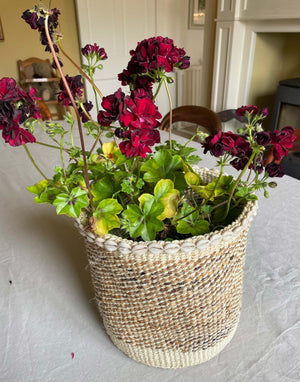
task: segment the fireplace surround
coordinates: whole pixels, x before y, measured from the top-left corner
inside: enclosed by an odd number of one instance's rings
[[[216,32],[212,88],[211,107],[213,110],[218,111],[235,108],[248,103],[254,59],[257,33],[300,33],[300,5],[299,0],[223,0],[219,0],[217,6]]]

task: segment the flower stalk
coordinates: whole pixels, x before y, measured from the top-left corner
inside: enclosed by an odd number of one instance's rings
[[[93,200],[89,179],[86,159],[84,139],[81,125],[81,121],[79,113],[74,99],[70,89],[63,72],[52,42],[49,32],[48,25],[49,14],[46,14],[45,21],[45,31],[50,49],[56,64],[56,66],[60,74],[65,88],[67,92],[77,117],[78,127],[80,138],[84,167],[84,176],[88,192],[92,210],[94,209]]]
[[[34,166],[41,176],[48,181],[50,180],[47,177],[41,170],[38,166],[34,159],[33,158],[26,144],[24,145],[23,146],[27,155]]]
[[[170,148],[172,151],[172,120],[173,116],[172,113],[172,101],[171,96],[169,91],[166,77],[164,75],[163,79],[165,86],[166,91],[168,96],[170,112],[169,132],[169,138]]]

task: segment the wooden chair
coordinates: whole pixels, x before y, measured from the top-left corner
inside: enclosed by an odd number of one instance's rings
[[[51,109],[51,119],[63,119],[65,112],[64,106],[58,102],[56,94],[59,88],[58,84],[60,80],[55,71],[51,66],[49,59],[40,59],[35,57],[31,57],[25,60],[18,60],[19,78],[20,87],[27,91],[32,87],[36,88],[38,91],[38,95],[41,99],[42,103],[40,103],[42,115],[48,116]]]
[[[221,121],[218,115],[213,111],[204,107],[191,105],[176,107],[172,111],[172,123],[179,122],[189,122],[198,125],[202,127],[210,134],[215,134],[222,129]],[[167,113],[163,119],[161,123],[160,129],[165,130],[169,130],[170,118],[170,113]]]
[[[47,105],[43,101],[39,100],[35,101],[37,102],[39,109],[39,111],[41,115],[43,120],[52,120],[52,115]]]

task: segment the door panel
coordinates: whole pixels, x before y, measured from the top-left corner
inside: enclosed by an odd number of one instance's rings
[[[97,43],[99,46],[104,48],[108,56],[107,60],[103,61],[103,69],[96,71],[95,82],[104,95],[110,94],[116,91],[122,84],[117,80],[117,75],[125,69],[130,58],[129,50],[135,49],[137,42],[156,35],[156,0],[76,0],[80,40],[82,47],[89,43],[92,44]],[[168,102],[166,94],[161,94],[159,98],[159,110],[163,116],[168,110]],[[94,95],[90,85],[86,83],[87,95],[88,100],[94,100]],[[171,90],[174,100],[176,92],[175,85],[171,85]],[[125,92],[128,92],[128,87],[121,89]],[[95,110],[92,117],[96,118],[96,112]],[[164,93],[163,88],[161,93]]]

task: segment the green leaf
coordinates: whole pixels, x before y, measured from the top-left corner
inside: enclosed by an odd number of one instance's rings
[[[94,197],[93,200],[96,207],[98,203],[103,200],[112,197],[112,196],[118,189],[117,185],[112,177],[108,175],[104,177],[97,182],[93,184],[92,183],[91,190]]]
[[[44,179],[32,186],[27,187],[27,190],[30,192],[39,196],[48,186],[49,183],[48,182],[46,179]]]
[[[138,237],[140,236],[146,241],[154,240],[156,236],[156,233],[162,230],[164,226],[163,222],[157,218],[164,211],[164,206],[160,203],[156,202],[155,197],[149,194],[142,194],[139,199],[140,205],[128,205],[126,210],[123,213],[123,217],[129,222],[125,225],[132,238]]]
[[[201,207],[201,212],[202,212],[206,215],[210,215],[213,209],[211,205],[205,204],[202,206]]]
[[[213,180],[213,181],[206,185],[204,183],[199,175],[194,173],[189,172],[184,175],[188,185],[202,197],[207,200],[214,200],[214,198],[224,195],[228,195],[233,185],[233,176],[221,176],[221,179],[217,178]]]
[[[165,151],[159,151],[155,153],[153,157],[144,163],[141,167],[141,171],[145,172],[144,176],[144,180],[151,183],[156,183],[162,179],[170,179],[173,181],[175,180],[177,173],[176,175],[177,170],[182,170],[183,166],[181,156],[177,155],[172,156],[170,152],[167,150]]]
[[[180,144],[174,140],[172,140],[172,149],[170,149],[170,144],[168,140],[164,145],[162,145],[156,146],[156,151],[159,151],[168,149],[171,153],[173,155],[179,155],[182,159],[185,162],[191,164],[197,164],[201,159],[199,156],[195,155],[189,155],[193,152],[197,151],[198,150],[192,147],[186,146]]]
[[[71,217],[79,217],[81,210],[89,205],[89,199],[87,195],[87,191],[84,190],[79,187],[75,187],[69,194],[65,193],[61,193],[57,195],[53,203],[57,207],[56,210],[57,214],[65,214]]]
[[[64,115],[64,118],[67,123],[72,125],[74,122],[72,115],[68,112]]]
[[[154,195],[157,202],[162,204],[164,207],[162,214],[158,216],[158,219],[163,220],[166,218],[171,218],[175,216],[177,211],[177,204],[180,196],[180,192],[174,188],[174,184],[171,180],[167,179],[161,179],[157,184],[154,189]]]
[[[118,215],[122,210],[122,206],[118,203],[116,199],[109,198],[101,201],[93,215],[97,218],[95,232],[99,235],[106,235],[111,229],[120,227],[120,221]]]
[[[176,228],[178,233],[184,234],[201,235],[209,232],[210,230],[209,226],[209,222],[205,220],[199,220],[199,211],[195,211],[193,207],[186,203],[184,203],[182,208],[179,214],[178,213],[178,218],[182,218],[178,222]]]
[[[83,124],[83,127],[87,129],[87,135],[92,135],[95,139],[98,135],[99,129],[98,125],[91,121],[88,121]]]
[[[47,121],[46,124],[47,128],[46,132],[49,136],[54,137],[57,135],[57,134],[62,136],[63,135],[67,133],[64,129],[60,124],[59,122],[55,123],[51,121]]]
[[[56,195],[60,193],[60,192],[61,191],[54,187],[50,186],[47,180],[43,180],[38,183],[37,182],[34,186],[30,186],[26,189],[32,193],[38,195],[34,198],[35,203],[45,203],[52,204],[56,197]]]

